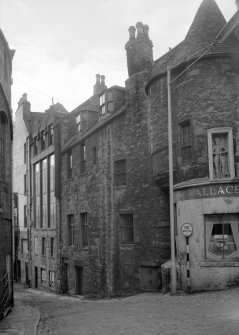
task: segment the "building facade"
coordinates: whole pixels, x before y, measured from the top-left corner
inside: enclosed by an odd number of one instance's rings
[[[0,320],[13,304],[12,273],[12,203],[12,133],[11,97],[11,87],[12,59],[14,55],[14,51],[10,50],[7,42],[1,30],[0,31],[0,110]]]
[[[172,77],[172,109],[174,160],[174,201],[176,228],[176,242],[178,274],[178,280],[182,289],[187,289],[188,281],[188,270],[190,270],[190,280],[191,290],[220,289],[234,283],[239,278],[238,247],[239,206],[238,135],[238,112],[239,108],[238,97],[239,70],[238,66],[239,52],[239,41],[236,33],[233,29],[220,41],[215,42],[218,35],[225,27],[226,21],[214,0],[204,0],[201,5],[185,38],[181,43],[155,62],[146,88],[149,98],[149,113],[151,128],[151,136],[152,154],[154,175],[159,187],[167,177],[167,83],[166,68],[170,66]],[[189,260],[190,269],[188,268],[186,239],[182,230],[183,224],[189,224],[192,228],[192,234],[189,238],[190,255]],[[232,19],[233,23],[238,13]]]
[[[17,260],[16,264],[17,280],[26,285],[35,288],[58,291],[58,273],[60,272],[58,266],[58,233],[60,217],[59,214],[60,210],[59,195],[59,177],[56,188],[55,157],[55,139],[57,132],[55,128],[56,120],[60,119],[68,113],[63,106],[58,103],[53,105],[43,113],[32,112],[30,104],[27,100],[27,96],[25,93],[19,102],[15,117],[14,142],[14,190],[16,202],[15,209],[18,235],[16,248],[17,250]],[[55,189],[58,188],[58,197]]]

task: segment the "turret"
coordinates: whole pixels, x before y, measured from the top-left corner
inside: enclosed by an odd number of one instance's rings
[[[125,48],[126,48],[127,59],[128,71],[129,76],[147,69],[149,65],[153,63],[153,46],[152,42],[149,38],[148,33],[149,29],[148,25],[143,25],[142,21],[136,24],[136,28],[133,26],[129,26],[129,40],[126,44]],[[136,29],[138,34],[135,36]]]

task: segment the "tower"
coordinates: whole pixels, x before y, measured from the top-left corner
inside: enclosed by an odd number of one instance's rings
[[[136,28],[133,26],[129,26],[129,41],[127,42],[125,47],[127,56],[127,60],[128,72],[129,76],[142,71],[146,70],[151,63],[152,65],[153,59],[153,44],[149,37],[148,33],[149,29],[148,25],[143,25],[142,21],[136,24]],[[138,34],[135,36],[136,29]]]

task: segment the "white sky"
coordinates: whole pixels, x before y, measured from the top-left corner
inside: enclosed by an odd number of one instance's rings
[[[63,104],[69,112],[92,95],[96,73],[105,74],[107,86],[119,85],[123,86],[127,77],[127,68],[125,50],[125,44],[128,40],[128,27],[140,21],[150,26],[149,35],[154,45],[154,59],[158,58],[178,43],[183,40],[202,0],[62,0],[0,0],[0,26],[11,48],[16,50],[13,63],[12,109],[15,114],[18,102],[23,93],[27,93],[33,111],[42,112],[49,108],[53,97],[54,103],[59,102]],[[236,11],[235,0],[216,0],[225,18],[229,20]]]

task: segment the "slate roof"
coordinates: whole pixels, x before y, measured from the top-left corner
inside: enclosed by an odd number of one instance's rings
[[[159,59],[155,61],[152,71],[150,83],[155,76],[159,76],[166,71],[167,67],[173,68],[186,62],[194,60],[203,54],[211,45],[215,40],[217,36],[227,23],[215,0],[203,0],[199,8],[184,40]],[[219,54],[239,54],[239,42],[235,36],[231,35],[222,43],[217,42],[206,55]]]

